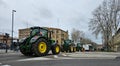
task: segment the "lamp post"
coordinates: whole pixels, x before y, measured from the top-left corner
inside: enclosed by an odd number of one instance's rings
[[[14,12],[16,12],[16,10],[12,10],[12,31],[11,35],[12,33],[11,44],[11,49],[13,49],[14,48],[13,43],[13,38],[14,26]]]

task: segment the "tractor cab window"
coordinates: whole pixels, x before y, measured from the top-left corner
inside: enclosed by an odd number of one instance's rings
[[[66,40],[66,41],[64,42],[68,44],[72,42],[70,40]]]
[[[32,29],[31,32],[31,36],[32,36],[36,35],[39,31],[39,29]]]
[[[48,37],[48,33],[47,35],[48,31],[44,29],[40,29],[40,35],[46,37]]]

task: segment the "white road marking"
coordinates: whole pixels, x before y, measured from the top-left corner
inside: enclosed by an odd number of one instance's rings
[[[3,64],[1,63],[0,63],[1,66]]]
[[[76,59],[76,58],[64,57],[60,57],[57,59]]]
[[[66,54],[62,54],[62,56],[68,56]]]
[[[40,60],[55,60],[51,58],[37,57],[36,58],[32,58],[24,59],[16,60],[19,61],[29,61]]]
[[[30,61],[43,60],[55,60],[68,59],[74,59],[76,58],[64,57],[59,57],[56,55],[52,55],[54,56],[50,58],[40,57],[34,58],[22,59],[16,61]]]
[[[32,58],[22,59],[16,60],[19,61],[28,61],[41,60],[56,60],[69,59],[113,59],[117,56],[111,55],[107,55],[103,54],[105,55],[99,54],[85,54],[87,53],[81,54],[68,54],[64,53],[60,55],[64,56],[62,57],[61,57],[57,55],[53,55],[50,57],[49,58],[45,57],[38,57]],[[68,56],[68,57],[67,58],[67,56]]]
[[[85,58],[79,57],[81,58],[73,57],[59,57],[56,55],[52,56],[54,57],[49,58],[41,57],[34,58],[22,59],[16,61],[35,61],[42,60],[40,61],[45,60],[56,60],[69,59],[96,59],[96,58],[91,58],[87,57],[89,58]],[[97,60],[98,59],[99,59],[98,57]],[[104,58],[102,58],[102,59],[103,59]],[[100,58],[100,59],[101,59],[101,58]]]
[[[3,66],[12,66],[10,65],[0,65]]]
[[[54,55],[54,58],[58,58],[58,56],[56,55]]]

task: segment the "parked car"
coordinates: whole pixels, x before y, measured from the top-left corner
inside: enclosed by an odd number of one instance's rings
[[[8,48],[7,44],[3,43],[0,43],[0,49],[6,49],[6,46]]]

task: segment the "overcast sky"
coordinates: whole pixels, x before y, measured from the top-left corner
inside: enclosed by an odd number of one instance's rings
[[[14,28],[14,36],[18,37],[18,29],[27,28],[27,27],[36,26],[54,27],[63,29],[64,30],[68,30],[70,35],[71,30],[74,28],[81,30],[85,32],[86,36],[87,37],[98,43],[101,43],[101,37],[99,36],[97,40],[94,35],[91,34],[91,31],[89,31],[88,24],[89,21],[92,16],[92,11],[101,4],[103,0],[0,0],[0,32],[7,32],[11,34],[11,13],[14,8],[16,11],[15,15]]]

